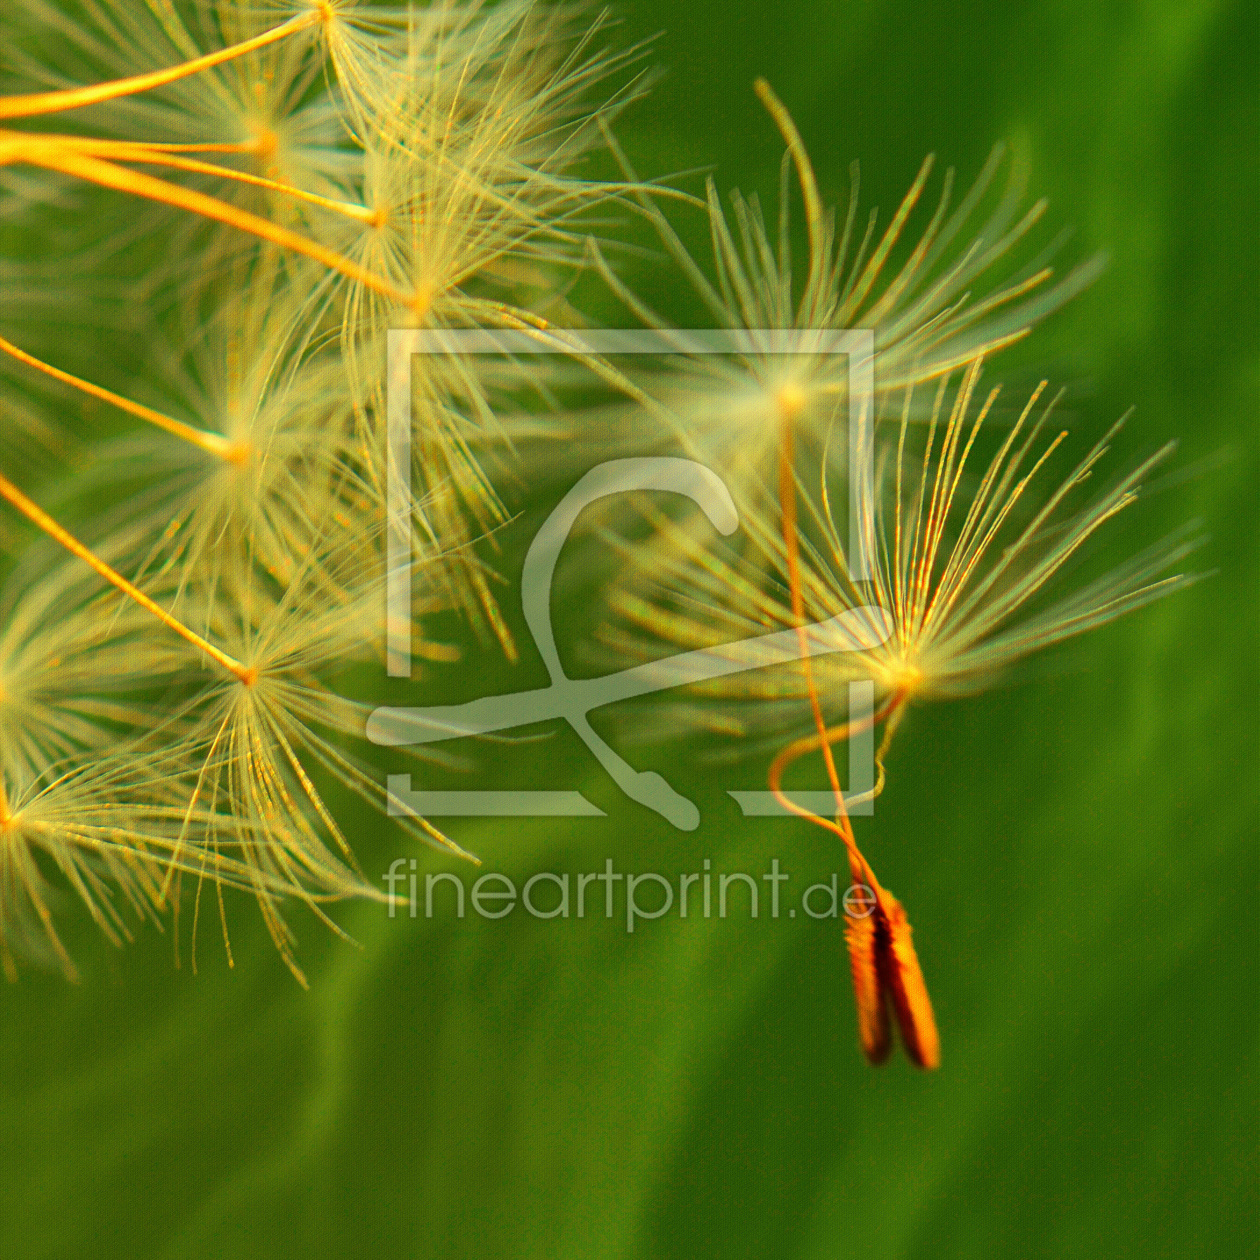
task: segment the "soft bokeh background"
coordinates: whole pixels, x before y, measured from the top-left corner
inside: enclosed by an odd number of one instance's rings
[[[623,38],[661,34],[651,54],[669,74],[620,124],[635,163],[654,174],[712,165],[720,184],[774,191],[780,144],[750,88],[765,73],[796,116],[830,196],[844,192],[850,159],[863,160],[863,203],[892,207],[929,149],[969,180],[999,138],[1025,156],[1054,223],[1076,225],[1071,257],[1107,248],[1113,263],[1100,282],[1008,360],[1013,380],[1045,364],[1072,383],[1072,424],[1088,433],[1135,405],[1123,455],[1181,437],[1176,466],[1130,529],[1158,532],[1198,515],[1210,533],[1202,584],[1097,634],[987,695],[914,713],[892,755],[890,786],[858,838],[910,912],[945,1042],[942,1070],[928,1077],[898,1059],[877,1072],[861,1061],[838,925],[797,919],[659,920],[628,935],[620,921],[388,919],[380,907],[354,906],[341,916],[358,949],[299,921],[310,992],[297,988],[245,903],[233,905],[235,970],[206,933],[195,977],[155,932],[117,954],[82,931],[73,940],[83,985],[30,973],[0,994],[0,1255],[30,1257],[821,1257],[905,1258],[1236,1257],[1256,1254],[1257,1010],[1257,348],[1256,9],[1247,3],[848,4],[625,0]],[[456,826],[452,831],[498,871],[642,871],[766,871],[777,856],[796,890],[839,867],[823,832],[790,821],[741,821],[720,788],[760,786],[755,764],[716,778],[687,752],[636,753],[705,808],[700,831],[680,834],[616,794],[572,735],[503,755],[503,783],[580,787],[608,812],[605,819]],[[369,874],[411,851],[367,816],[354,831]],[[545,681],[534,658],[455,685],[466,695]],[[1140,536],[1118,529],[1117,555]]]

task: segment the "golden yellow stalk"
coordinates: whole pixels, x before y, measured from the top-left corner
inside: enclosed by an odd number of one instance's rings
[[[159,165],[199,174],[205,174],[255,186],[324,208],[369,225],[379,225],[382,212],[364,206],[326,197],[283,183],[260,176],[183,156],[189,152],[213,152],[259,154],[267,147],[260,142],[231,145],[179,146],[62,135],[50,136],[41,133],[40,140],[57,140],[74,151],[118,162],[132,162],[148,165]]]
[[[220,434],[201,430],[90,382],[47,364],[0,337],[0,351],[54,379],[117,407],[182,439],[214,455],[229,461],[239,459],[238,447]]]
[[[147,156],[139,154],[124,159],[150,165],[162,165],[176,169],[215,176],[254,186],[326,209],[370,226],[380,226],[382,219],[381,210],[327,197],[260,176],[182,157],[170,157],[157,152],[152,152]]]
[[[0,97],[0,119],[35,117],[91,105],[148,91],[196,74],[270,45],[327,20],[327,11],[325,7],[297,16],[279,26],[250,39],[165,69],[88,86],[24,95]]]
[[[83,543],[72,535],[0,473],[0,495],[42,531],[88,565],[107,581],[157,618],[186,641],[205,654],[247,686],[256,680],[256,672],[222,651],[184,624],[115,570]]]
[[[416,297],[333,250],[298,233],[211,196],[134,171],[93,156],[59,138],[3,130],[0,134],[0,166],[21,162],[66,174],[101,186],[179,208],[231,226],[316,261],[371,290],[405,306],[416,307]]]

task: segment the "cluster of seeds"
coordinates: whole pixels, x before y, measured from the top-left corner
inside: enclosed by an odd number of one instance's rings
[[[0,99],[0,226],[15,245],[4,259],[4,459],[0,493],[43,537],[11,530],[0,677],[0,956],[11,975],[18,956],[74,968],[53,926],[48,863],[59,869],[112,939],[126,935],[128,910],[156,915],[179,899],[179,881],[252,890],[287,961],[298,970],[279,904],[371,893],[320,785],[335,782],[383,806],[383,789],[360,757],[366,707],[329,689],[329,671],[381,657],[386,483],[384,340],[389,327],[543,329],[546,321],[516,300],[528,268],[554,268],[582,249],[570,221],[609,192],[570,173],[599,133],[590,93],[618,64],[572,11],[525,2],[383,6],[339,0],[173,4],[158,0],[62,5],[36,1],[4,12],[7,94]],[[469,542],[503,515],[474,452],[495,422],[475,365],[432,360],[417,382],[414,539],[417,608],[455,607],[509,641]],[[60,270],[72,270],[81,308],[41,321],[37,304]],[[129,340],[138,347],[135,363],[111,363],[93,350]],[[68,257],[62,241],[69,221],[81,227]]]
[[[1105,453],[1106,438],[1057,482],[1037,394],[981,462],[996,393],[977,404],[981,364],[1095,277],[1097,261],[1055,277],[1045,258],[1017,271],[1007,263],[1045,208],[1025,205],[1017,172],[999,188],[1000,151],[955,205],[950,174],[911,244],[908,229],[931,178],[930,160],[885,228],[824,207],[799,133],[767,84],[756,89],[785,142],[776,225],[752,197],[693,196],[639,178],[613,136],[611,120],[638,88],[635,52],[607,52],[601,23],[564,4],[438,0],[31,0],[0,15],[0,495],[8,502],[0,624],[0,960],[11,977],[20,959],[75,969],[54,925],[53,905],[72,889],[112,941],[213,889],[252,892],[287,963],[301,978],[282,904],[374,895],[327,800],[347,789],[382,808],[383,791],[363,752],[366,704],[339,692],[332,678],[354,661],[383,669],[388,485],[401,473],[415,490],[410,522],[413,645],[425,656],[424,617],[443,609],[511,656],[514,647],[473,544],[507,517],[495,478],[517,447],[540,449],[552,470],[609,454],[667,450],[703,462],[730,486],[744,526],[735,549],[718,552],[695,519],[657,515],[612,598],[611,641],[629,658],[797,626],[803,654],[796,666],[698,688],[696,703],[738,712],[737,729],[774,742],[773,787],[796,756],[821,750],[836,790],[835,830],[876,906],[847,933],[867,1055],[887,1055],[891,1011],[916,1062],[934,1065],[937,1039],[904,913],[857,850],[829,750],[855,724],[834,713],[851,678],[874,678],[886,742],[911,697],[972,687],[1020,656],[1142,604],[1186,580],[1165,575],[1191,543],[1179,536],[1064,592],[1068,561],[1135,493],[1163,451],[1090,500],[1078,488]],[[599,277],[635,323],[668,335],[671,319],[622,277],[614,225],[637,219],[657,234],[663,293],[690,289],[716,328],[746,335],[746,352],[617,367],[565,338],[584,321],[564,297],[577,273]],[[510,331],[573,350],[568,368],[590,379],[578,405],[510,364],[468,356],[420,356],[413,368],[411,468],[389,467],[386,337],[395,328]],[[809,338],[843,329],[873,329],[876,387],[862,403],[872,470],[855,481],[848,463],[852,374]],[[878,610],[892,630],[868,650],[809,661],[805,626],[861,607]],[[713,245],[711,268],[689,254],[675,220],[682,212],[704,215]],[[871,571],[852,570],[839,520],[853,521]],[[788,207],[799,193],[808,249],[794,261]],[[419,838],[456,847],[422,820],[402,820]],[[587,159],[598,152],[614,178],[591,179]],[[541,413],[520,414],[532,390]]]

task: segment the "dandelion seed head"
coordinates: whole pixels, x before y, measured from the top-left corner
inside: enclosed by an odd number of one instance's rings
[[[574,218],[610,193],[575,176],[576,162],[600,140],[591,93],[623,60],[595,49],[577,9],[518,0],[496,5],[355,3],[351,0],[224,0],[187,6],[160,0],[111,0],[65,13],[46,0],[0,16],[14,40],[14,95],[1,104],[2,217],[23,227],[56,204],[75,223],[76,264],[86,277],[113,255],[144,264],[126,292],[164,346],[120,392],[5,339],[6,370],[48,379],[134,420],[132,431],[93,447],[94,460],[58,489],[67,525],[2,473],[4,500],[50,539],[18,560],[0,627],[0,950],[6,963],[45,950],[72,969],[52,927],[52,867],[114,940],[127,936],[113,897],[151,918],[178,901],[178,881],[234,886],[252,892],[285,959],[298,971],[280,905],[291,895],[315,908],[345,895],[373,895],[325,798],[332,784],[385,809],[384,793],[362,755],[366,706],[335,694],[330,677],[353,661],[379,660],[386,486],[383,340],[388,327],[539,328],[546,321],[515,302],[554,299],[539,277],[580,257]],[[504,517],[476,447],[498,428],[489,393],[501,371],[458,360],[415,373],[415,617],[433,605],[471,607],[510,645],[470,539]],[[433,844],[448,843],[423,821],[403,820],[404,831]],[[0,271],[33,285],[37,269],[6,258]],[[54,435],[68,411],[59,401],[50,411]],[[416,655],[449,656],[420,637]],[[18,457],[31,448],[36,426],[25,426]],[[160,755],[129,741],[143,735],[161,745]],[[48,563],[52,543],[70,555]]]
[[[1010,259],[1045,209],[1026,205],[1018,163],[1000,190],[998,152],[956,205],[951,172],[925,222],[912,226],[932,174],[931,158],[886,225],[858,223],[856,180],[847,206],[825,207],[800,132],[766,83],[755,87],[785,142],[776,214],[741,192],[676,198],[705,215],[713,259],[699,263],[618,149],[608,121],[636,89],[616,82],[634,56],[599,48],[603,20],[570,3],[376,0],[107,0],[71,5],[34,0],[0,11],[10,94],[0,99],[0,217],[8,239],[40,242],[32,257],[0,259],[4,407],[0,492],[19,529],[0,592],[0,962],[11,976],[20,959],[74,970],[54,924],[61,902],[78,900],[114,943],[191,898],[194,926],[205,889],[251,893],[283,958],[302,980],[284,903],[295,898],[327,921],[329,902],[378,894],[359,869],[335,804],[346,792],[389,812],[365,739],[366,702],[340,692],[339,672],[382,662],[387,507],[397,480],[409,478],[413,649],[417,662],[453,655],[424,636],[429,613],[462,613],[473,631],[515,651],[476,543],[511,517],[500,492],[522,434],[548,452],[670,445],[706,463],[733,488],[745,534],[730,551],[713,551],[700,519],[649,508],[649,543],[625,546],[613,644],[639,654],[792,630],[873,605],[893,626],[879,645],[712,680],[700,686],[713,723],[752,742],[784,738],[810,707],[827,750],[817,689],[834,709],[855,679],[873,678],[889,712],[906,701],[978,688],[1013,661],[1176,590],[1193,537],[1176,535],[1090,580],[1070,573],[1095,533],[1134,502],[1162,451],[1090,499],[1083,488],[1106,452],[1106,437],[1064,476],[1035,400],[991,450],[993,396],[980,402],[978,357],[1009,345],[1095,275],[1092,262],[1055,281],[1043,258],[1011,276]],[[386,349],[390,330],[508,330],[564,344],[563,328],[584,323],[571,292],[589,259],[645,327],[671,327],[586,241],[633,198],[717,327],[749,336],[739,355],[667,356],[625,371],[568,343],[572,364],[418,354],[410,370],[410,468],[395,467]],[[930,1006],[899,903],[878,889],[879,916],[857,941],[868,998],[892,1002],[914,1061],[937,1061]],[[860,328],[875,334],[877,463],[868,503],[844,491],[851,364],[819,348],[819,335]],[[104,293],[125,296],[133,338],[106,383],[25,335],[36,309],[105,326]],[[101,407],[132,426],[120,439],[92,440],[72,475],[46,458]],[[633,401],[632,411],[567,406],[580,369]],[[853,576],[837,522],[852,512],[872,572]],[[623,165],[619,183],[586,178],[585,158],[607,146]],[[421,819],[400,819],[408,837],[463,852]],[[794,246],[790,215],[803,205],[807,250]],[[837,820],[853,869],[874,879]],[[31,402],[29,381],[71,391]]]
[[[819,656],[810,665],[820,696],[833,717],[845,711],[849,682],[872,678],[880,695],[896,702],[966,694],[982,689],[1019,660],[1171,593],[1195,579],[1177,570],[1199,541],[1193,528],[1176,533],[1093,577],[1080,578],[1074,566],[1094,538],[1137,500],[1144,479],[1171,451],[1166,447],[1089,496],[1115,427],[1058,474],[1053,459],[1067,435],[1046,436],[1049,409],[1038,391],[1011,425],[988,436],[995,393],[978,402],[979,362],[960,379],[940,384],[932,417],[925,427],[910,424],[905,402],[876,429],[880,465],[870,514],[861,521],[866,553],[874,562],[869,581],[852,577],[844,470],[831,470],[834,500],[802,486],[800,578],[804,622],[816,624],[869,605],[887,614],[891,631],[886,640],[858,651]],[[744,516],[744,550],[722,554],[710,536],[676,526],[641,548],[640,578],[612,599],[616,620],[607,635],[618,651],[638,659],[798,625],[788,598],[788,561],[778,512],[770,504]],[[779,740],[807,724],[806,675],[799,662],[769,670],[764,678],[737,675],[701,686],[704,703],[734,703],[741,731]],[[986,461],[979,453],[987,435],[996,447]]]

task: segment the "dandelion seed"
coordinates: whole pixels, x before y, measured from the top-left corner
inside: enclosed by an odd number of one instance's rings
[[[183,862],[178,835],[187,822],[187,796],[180,791],[180,776],[186,769],[169,750],[157,751],[164,737],[175,744],[188,737],[187,727],[157,711],[149,697],[155,677],[173,658],[151,643],[151,623],[139,608],[100,588],[90,571],[70,560],[33,576],[29,563],[12,575],[0,603],[0,960],[11,979],[19,961],[54,965],[73,977],[75,968],[53,925],[53,909],[62,896],[47,880],[49,864],[84,905],[108,939],[117,944],[131,936],[130,921],[157,920],[169,871]],[[249,869],[228,852],[196,855],[189,867],[235,887],[247,884]],[[156,736],[154,746],[126,746],[127,732],[140,730]],[[192,825],[204,828],[205,817],[197,816]],[[277,896],[291,890],[272,885]]]
[[[1175,449],[1170,443],[1089,499],[1085,494],[1122,423],[1117,423],[1056,481],[1051,463],[1069,435],[1043,436],[1053,414],[1039,387],[1013,423],[994,433],[997,448],[985,464],[973,469],[995,420],[996,389],[978,403],[979,361],[955,384],[938,384],[927,424],[913,422],[908,399],[877,427],[876,504],[863,522],[865,554],[874,562],[869,586],[853,579],[846,525],[837,524],[832,498],[842,480],[833,469],[819,468],[816,491],[802,491],[801,524],[806,533],[799,556],[800,615],[812,623],[870,603],[887,612],[893,630],[887,641],[850,658],[821,657],[812,662],[824,697],[852,678],[873,677],[882,697],[902,705],[914,698],[965,694],[980,689],[1022,657],[1119,617],[1192,582],[1193,576],[1170,573],[1199,543],[1193,529],[1182,530],[1087,582],[1069,581],[1069,563],[1109,521],[1136,501],[1145,478]],[[624,622],[663,644],[694,646],[737,627],[781,629],[797,622],[784,587],[766,581],[760,565],[723,557],[693,543],[664,573],[657,598],[613,596]],[[790,567],[780,513],[768,509],[745,517],[744,525],[767,566],[786,579]],[[749,693],[759,703],[746,713],[752,731],[767,694],[804,697],[800,667],[780,672],[771,691]],[[741,679],[721,681],[722,694],[733,697]],[[649,547],[641,561],[654,565],[662,553]],[[634,631],[617,638],[629,650]],[[685,593],[685,600],[668,595],[666,587]]]
[[[1194,577],[1169,572],[1198,544],[1193,530],[1182,530],[1089,581],[1067,583],[1069,564],[1104,525],[1136,500],[1144,478],[1172,452],[1165,446],[1089,499],[1083,492],[1120,425],[1113,426],[1060,481],[1050,475],[1052,459],[1067,435],[1042,436],[1051,414],[1038,389],[977,472],[971,468],[991,424],[997,389],[976,404],[981,365],[977,359],[954,388],[942,378],[925,427],[912,424],[913,400],[908,389],[897,421],[880,425],[876,502],[862,521],[861,544],[874,565],[870,582],[855,580],[832,508],[832,468],[820,468],[817,493],[805,495],[798,532],[797,485],[789,470],[782,474],[779,506],[745,516],[744,525],[761,560],[711,555],[684,529],[644,552],[645,565],[666,555],[670,593],[614,597],[626,623],[671,646],[700,646],[734,624],[767,630],[797,627],[872,605],[886,614],[893,630],[886,640],[855,653],[803,659],[749,690],[742,676],[710,683],[707,694],[740,704],[741,728],[780,745],[769,779],[783,806],[836,833],[847,846],[853,880],[875,889],[877,904],[871,924],[850,923],[847,934],[865,1052],[875,1062],[888,1053],[887,1010],[896,1015],[909,1056],[924,1067],[937,1057],[935,1027],[903,909],[880,885],[855,845],[830,747],[855,731],[854,720],[828,725],[847,702],[848,682],[873,677],[879,700],[869,724],[885,724],[876,792],[883,787],[883,758],[907,704],[918,698],[955,695],[978,689],[1022,657],[1107,622],[1188,584]],[[836,801],[835,822],[801,811],[781,790],[783,775],[793,761],[821,751]],[[783,585],[766,582],[766,570],[779,574]]]

